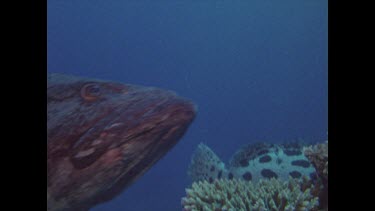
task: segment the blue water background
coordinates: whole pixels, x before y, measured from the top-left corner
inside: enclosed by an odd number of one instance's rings
[[[192,99],[198,106],[198,113],[197,117],[182,140],[163,158],[142,177],[120,195],[110,202],[98,206],[92,211],[138,211],[161,210],[166,211],[181,210],[180,201],[191,182],[186,173],[193,151],[200,142],[206,143],[226,162],[241,145],[258,141],[279,142],[300,139],[316,142],[326,140],[328,131],[327,74],[328,57],[327,52],[327,0],[233,0],[229,1],[197,0],[148,0],[48,0],[48,71],[64,73],[136,84],[160,87],[176,91],[179,95]]]

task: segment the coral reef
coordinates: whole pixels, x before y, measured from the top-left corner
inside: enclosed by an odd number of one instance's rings
[[[319,194],[320,208],[324,209],[328,209],[328,141],[325,142],[325,143],[313,145],[314,146],[305,147],[304,149],[304,153],[305,155],[313,165],[315,167],[317,175],[319,180],[315,183],[317,184],[321,184],[324,186],[323,187]]]
[[[304,148],[304,153],[305,155],[313,165],[315,168],[318,175],[323,181],[323,183],[328,183],[328,141],[322,144],[318,144]]]
[[[295,179],[291,178],[287,181],[283,181],[273,178],[269,180],[261,180],[256,183],[249,181],[234,179],[230,180],[226,179],[215,180],[212,184],[206,181],[194,182],[191,188],[186,190],[186,197],[183,197],[181,202],[184,211],[250,211],[255,210],[259,211],[298,210],[317,210],[318,200],[314,193],[316,189],[312,183],[307,183],[307,179],[306,177],[302,179]]]

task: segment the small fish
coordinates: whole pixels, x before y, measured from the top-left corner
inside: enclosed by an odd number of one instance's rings
[[[174,146],[184,134],[196,115],[196,106],[189,100],[179,97],[173,92],[152,87],[146,87],[101,80],[81,78],[59,74],[48,74],[47,79],[47,211],[79,211],[88,210],[97,204],[110,200],[120,193],[142,175]]]

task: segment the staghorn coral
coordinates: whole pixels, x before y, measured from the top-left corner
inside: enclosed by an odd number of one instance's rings
[[[311,192],[314,188],[312,184],[307,185],[300,185],[304,182],[300,178],[299,180],[290,178],[289,181],[284,182],[273,178],[269,180],[261,180],[255,184],[249,181],[235,179],[231,180],[226,179],[216,180],[212,183],[206,181],[194,182],[191,188],[186,190],[186,197],[183,197],[181,202],[184,211],[256,211],[275,211],[282,210],[286,211],[303,210],[317,210],[318,202],[318,198],[312,195]]]

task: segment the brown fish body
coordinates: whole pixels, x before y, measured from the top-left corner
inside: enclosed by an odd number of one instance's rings
[[[79,78],[57,74],[49,74],[47,80],[47,210],[87,210],[97,204],[112,199],[138,178],[173,147],[183,135],[195,117],[196,109],[194,104],[172,92],[156,88],[124,84],[106,81]]]

